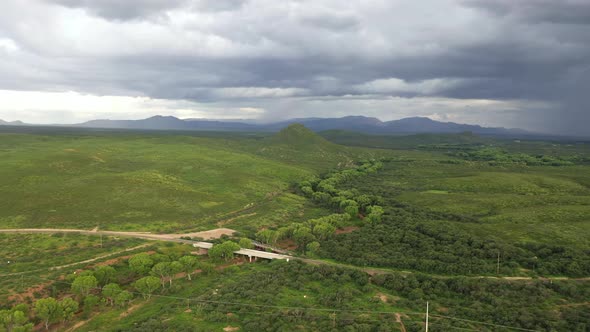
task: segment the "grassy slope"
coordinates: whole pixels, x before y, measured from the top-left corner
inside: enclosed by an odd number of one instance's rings
[[[414,204],[434,210],[478,218],[482,223],[461,225],[478,234],[502,238],[514,241],[534,241],[557,244],[574,245],[590,248],[590,190],[587,186],[590,172],[589,166],[554,167],[495,167],[485,166],[479,163],[473,164],[449,165],[427,162],[423,162],[418,167],[415,163],[399,164],[394,168],[388,170],[385,176],[399,189],[400,193],[397,199],[403,202]]]
[[[477,235],[503,238],[512,241],[529,241],[590,248],[590,165],[582,163],[574,166],[555,167],[551,166],[539,166],[505,165],[491,166],[484,162],[461,161],[448,156],[446,152],[462,149],[476,149],[484,145],[497,147],[516,153],[540,154],[566,157],[575,155],[590,157],[590,144],[582,142],[556,142],[500,140],[468,134],[433,134],[401,136],[371,136],[335,131],[321,134],[334,142],[359,146],[389,148],[398,156],[406,156],[406,161],[398,163],[373,176],[389,185],[399,201],[431,209],[481,219],[483,223],[460,225]],[[458,163],[445,163],[449,160]]]
[[[349,162],[366,153],[332,144],[297,126],[274,137],[194,137],[165,134],[119,133],[53,133],[46,135],[1,134],[0,149],[3,157],[0,161],[0,227],[71,227],[90,228],[98,226],[109,229],[170,231],[213,227],[229,213],[247,208],[260,215],[277,213],[263,208],[268,200],[297,201],[291,197],[281,198],[292,183]]]

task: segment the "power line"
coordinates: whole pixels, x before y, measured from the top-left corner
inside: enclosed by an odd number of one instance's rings
[[[491,323],[476,321],[467,319],[459,318],[448,316],[432,314],[431,316],[446,319],[454,320],[473,323],[484,325],[499,327],[523,331],[538,332],[538,330],[529,329],[525,328],[514,327],[510,326]]]
[[[376,314],[397,314],[395,313],[411,315],[424,315],[420,312],[402,312],[398,311],[394,312],[388,311],[355,310],[325,308],[303,307],[280,306],[238,302],[233,302],[209,300],[195,298],[164,295],[153,294],[150,296],[154,297],[165,298],[177,300],[186,300],[194,302],[227,305],[232,305],[254,307],[293,310],[305,310],[325,312],[338,312]],[[64,284],[71,285],[69,282],[44,278],[41,277],[31,276],[32,278]],[[143,293],[134,291],[129,291],[130,293],[143,296]],[[101,287],[93,287],[94,290],[101,290]]]
[[[457,327],[449,326],[444,324],[436,323],[430,323],[430,326],[443,326],[446,328],[454,329],[457,330],[470,331],[474,331],[479,332],[480,330],[473,329],[461,327]]]
[[[384,311],[364,310],[353,310],[328,308],[306,307],[298,307],[271,305],[237,302],[209,300],[187,297],[153,294],[151,296],[158,298],[162,298],[185,301],[201,303],[205,303],[221,305],[229,305],[250,307],[263,308],[269,308],[287,310],[300,310],[305,311],[328,312],[367,314],[379,314],[392,315],[399,314],[423,316],[423,312]],[[442,315],[430,314],[431,317],[442,319],[461,321],[474,324],[492,326],[521,331],[534,332],[538,332],[538,330],[517,327],[491,323],[472,320]],[[40,277],[32,276],[32,278],[36,278],[42,280],[71,285],[71,283],[65,281],[55,280]],[[143,292],[129,291],[131,293],[137,295],[144,296]],[[455,329],[467,329],[463,328],[455,327]],[[102,290],[98,287],[95,287],[96,290]],[[442,325],[438,323],[434,323],[437,325]],[[470,330],[474,332],[478,330]]]

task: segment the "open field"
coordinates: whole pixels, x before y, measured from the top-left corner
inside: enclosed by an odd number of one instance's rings
[[[49,227],[90,228],[171,232],[182,230],[200,230],[213,228],[228,214],[245,210],[250,214],[277,214],[276,208],[269,212],[265,206],[285,206],[285,214],[292,214],[289,201],[301,206],[294,198],[289,198],[287,191],[291,184],[335,167],[342,167],[361,156],[376,153],[345,148],[314,137],[306,142],[304,133],[288,133],[274,137],[210,137],[176,136],[164,134],[127,133],[59,132],[48,135],[4,133],[0,135],[0,176],[3,180],[0,186],[0,227],[11,228]],[[295,139],[299,143],[290,145]]]
[[[434,211],[454,214],[479,220],[478,224],[465,224],[464,226],[479,234],[496,237],[515,242],[531,241],[535,242],[561,244],[590,248],[590,167],[586,166],[556,167],[492,167],[479,164],[470,164],[450,165],[435,163],[422,163],[417,168],[416,163],[400,164],[391,167],[389,171],[383,175],[392,181],[399,194],[395,199],[401,202],[416,205]]]

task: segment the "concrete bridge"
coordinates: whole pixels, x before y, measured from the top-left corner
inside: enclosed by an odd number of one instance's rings
[[[286,255],[266,252],[264,251],[248,249],[241,249],[234,252],[234,253],[239,255],[248,256],[250,263],[253,257],[255,259],[259,258],[272,260],[275,259],[282,259],[288,261],[294,257]],[[198,248],[206,252],[207,251],[212,248],[213,244],[208,242],[194,242],[192,247]]]

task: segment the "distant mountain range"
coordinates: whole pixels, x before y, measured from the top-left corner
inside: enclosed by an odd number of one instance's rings
[[[371,134],[404,134],[427,133],[450,133],[471,132],[475,134],[507,136],[529,135],[533,133],[521,129],[493,128],[449,122],[441,122],[423,117],[413,117],[383,122],[376,118],[360,116],[349,116],[338,118],[303,118],[265,124],[260,124],[249,122],[197,119],[181,119],[171,116],[155,116],[146,119],[136,120],[95,120],[73,125],[67,125],[71,127],[121,129],[164,130],[183,130],[234,131],[251,132],[260,131],[275,132],[295,123],[299,123],[316,132],[330,130],[343,130]],[[0,125],[28,125],[19,121],[7,122],[0,120]]]
[[[8,122],[1,119],[0,120],[0,125],[5,125],[18,126],[27,125],[21,121],[16,121]]]

